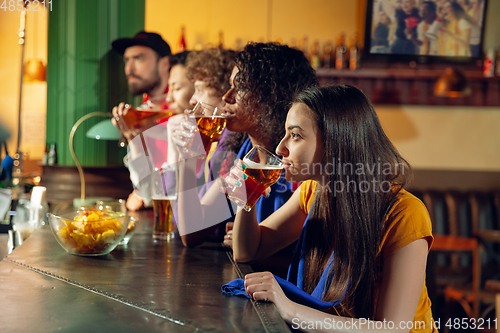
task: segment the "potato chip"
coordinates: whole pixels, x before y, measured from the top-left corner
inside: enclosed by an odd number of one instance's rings
[[[117,241],[121,235],[122,227],[117,218],[109,217],[106,212],[94,211],[81,211],[79,216],[75,217],[73,221],[65,221],[65,227],[61,228],[58,233],[60,237],[67,245],[75,250],[79,253],[85,254],[98,253],[103,251],[110,245]]]

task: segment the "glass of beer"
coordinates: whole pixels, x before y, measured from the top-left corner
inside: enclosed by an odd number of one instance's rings
[[[117,127],[122,134],[119,144],[122,147],[126,146],[127,140],[131,140],[142,132],[159,124],[167,120],[174,113],[169,110],[163,110],[164,103],[160,102],[165,100],[164,94],[153,101],[149,101],[137,107],[129,107],[127,111],[124,115],[115,118]]]
[[[175,203],[177,199],[177,194],[176,173],[175,169],[165,165],[160,168],[154,168],[151,180],[152,182],[152,197],[154,213],[154,218],[153,239],[156,241],[171,241],[174,237],[174,225],[175,221],[172,207]]]
[[[244,181],[241,186],[234,187],[228,195],[228,198],[235,202],[240,207],[249,212],[267,188],[278,181],[283,169],[283,164],[278,156],[277,156],[260,146],[256,145],[245,156],[242,162],[246,167],[243,172],[248,177]]]
[[[214,141],[215,136],[221,134],[225,127],[226,120],[222,115],[222,110],[219,108],[202,102],[198,102],[188,116],[193,122],[196,122],[198,135],[192,131],[192,136],[187,139],[182,151],[190,153],[194,156],[197,155],[202,155],[203,158],[208,155],[211,145]],[[202,154],[203,151],[205,155]]]

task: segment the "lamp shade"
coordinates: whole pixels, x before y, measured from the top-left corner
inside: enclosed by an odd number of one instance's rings
[[[83,169],[76,155],[74,148],[74,138],[76,131],[81,124],[88,119],[94,117],[98,116],[103,117],[108,117],[112,116],[111,113],[96,111],[87,114],[80,118],[73,126],[70,132],[69,139],[69,145],[70,153],[75,163],[79,173],[81,185],[81,193],[80,202],[84,202],[85,198],[85,181]],[[118,140],[121,136],[117,129],[113,126],[110,120],[105,120],[95,125],[86,133],[87,137],[97,139]]]
[[[463,97],[467,96],[471,94],[471,90],[466,76],[462,71],[456,68],[449,68],[451,67],[445,69],[444,73],[439,77],[436,83],[434,93],[436,96],[443,97],[449,97],[453,98],[458,97]]]
[[[26,81],[46,81],[46,68],[44,64],[40,60],[36,59],[31,59],[26,62],[26,63],[24,67],[24,73],[25,77],[24,77]]]
[[[10,136],[10,134],[8,130],[0,124],[0,143],[6,141]],[[1,145],[0,147],[0,152],[1,150]]]
[[[86,134],[87,137],[98,140],[118,140],[121,138],[121,134],[117,128],[112,124],[111,119],[108,119],[101,121],[89,129]]]

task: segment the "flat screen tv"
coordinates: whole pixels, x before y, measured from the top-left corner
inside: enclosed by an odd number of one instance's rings
[[[483,57],[482,50],[487,0],[367,0],[367,5],[364,58],[372,60],[401,61],[415,61],[419,63],[440,62],[473,62]]]

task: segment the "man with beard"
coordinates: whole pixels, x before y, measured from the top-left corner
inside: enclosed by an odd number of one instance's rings
[[[168,82],[170,67],[170,63],[169,59],[171,52],[169,45],[163,39],[159,34],[149,32],[141,31],[132,38],[124,38],[118,39],[112,42],[113,49],[123,55],[125,73],[127,77],[129,92],[135,96],[143,94],[144,102],[150,99],[154,99],[160,97],[168,92]]]
[[[157,105],[162,109],[168,109],[168,105],[166,101],[166,94],[168,91],[168,82],[170,70],[170,62],[171,50],[168,44],[159,34],[150,32],[141,31],[131,38],[124,38],[118,39],[112,42],[112,48],[116,51],[123,55],[124,69],[127,79],[129,92],[135,96],[143,94],[143,103],[150,101]],[[149,206],[134,190],[127,200],[127,208],[131,210],[137,210],[144,206]],[[127,110],[124,103],[120,103],[118,106],[114,107],[112,112],[115,117],[124,114]],[[160,151],[162,147],[158,147]]]

